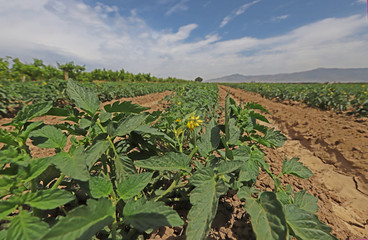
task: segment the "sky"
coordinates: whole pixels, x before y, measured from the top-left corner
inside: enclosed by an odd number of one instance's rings
[[[353,68],[368,67],[368,21],[366,0],[31,0],[0,0],[0,58],[7,56],[18,58],[23,62],[32,63],[34,58],[41,59],[47,64],[65,63],[72,61],[79,65],[85,65],[88,71],[98,68],[117,70],[123,69],[133,73],[150,73],[154,76],[165,78],[169,76],[183,79],[192,80],[199,76],[206,80],[233,74],[255,75],[297,72],[323,67],[328,68]]]

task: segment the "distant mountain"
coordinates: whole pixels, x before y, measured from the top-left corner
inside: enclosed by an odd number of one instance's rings
[[[226,82],[230,83],[249,82],[268,82],[291,83],[313,83],[336,82],[368,82],[368,68],[349,68],[345,69],[335,68],[319,68],[313,70],[291,73],[286,73],[270,75],[247,75],[235,74],[218,78],[207,80],[204,82]]]

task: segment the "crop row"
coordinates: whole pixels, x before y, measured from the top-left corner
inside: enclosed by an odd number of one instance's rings
[[[341,112],[347,112],[350,114],[355,114],[363,116],[368,116],[368,84],[358,84],[354,83],[346,84],[288,84],[266,83],[242,83],[240,84],[227,84],[227,85],[249,91],[258,93],[267,98],[272,99],[276,99],[282,101],[297,101],[306,103],[308,106],[315,107],[325,110],[333,109],[334,111]]]
[[[319,221],[316,215],[318,208],[317,199],[305,191],[293,192],[291,185],[282,185],[280,178],[291,175],[306,179],[312,176],[312,172],[295,158],[284,160],[281,173],[274,173],[266,162],[262,147],[277,148],[282,146],[286,138],[280,132],[261,124],[269,121],[261,114],[268,111],[260,105],[252,103],[238,105],[227,95],[224,109],[219,110],[217,86],[208,84],[184,85],[166,99],[167,107],[164,111],[146,112],[147,108],[126,101],[107,105],[101,110],[99,100],[94,91],[69,79],[65,92],[76,107],[55,108],[48,102],[26,105],[8,125],[14,126],[12,131],[0,130],[0,140],[4,145],[0,152],[1,175],[0,180],[0,239],[141,239],[148,236],[154,229],[164,226],[184,228],[186,239],[197,240],[206,239],[217,210],[220,198],[230,190],[236,191],[238,198],[245,201],[244,206],[250,217],[253,230],[258,239],[336,239],[330,233],[330,228]],[[256,188],[256,183],[261,170],[274,180],[273,191],[262,191]],[[33,158],[28,145],[29,139],[36,147],[54,149],[52,157]],[[68,122],[49,126],[42,121],[30,121],[35,117],[45,115],[64,116]],[[184,215],[180,215],[175,210],[183,203],[189,207]],[[219,117],[222,111],[224,120],[220,122]]]
[[[67,84],[67,81],[63,80],[51,80],[47,81],[20,82],[8,81],[0,81],[0,115],[6,116],[10,113],[14,113],[21,109],[23,105],[31,103],[48,102],[52,102],[54,106],[61,106],[69,99],[65,92]],[[100,101],[104,102],[114,99],[140,96],[152,93],[161,92],[169,90],[174,90],[182,86],[184,83],[135,83],[109,82],[101,82],[98,81],[94,82],[80,83],[94,90],[98,96]]]

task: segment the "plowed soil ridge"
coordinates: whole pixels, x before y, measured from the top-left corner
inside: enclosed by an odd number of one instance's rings
[[[295,190],[300,189],[305,189],[319,199],[319,205],[320,209],[318,213],[319,218],[333,228],[333,233],[340,239],[357,239],[368,238],[368,190],[367,186],[368,160],[368,119],[343,115],[308,107],[301,103],[297,103],[293,105],[278,102],[264,98],[257,94],[223,86],[219,86],[221,95],[225,95],[229,91],[232,98],[238,102],[253,102],[261,104],[271,113],[268,118],[272,122],[271,126],[282,131],[287,136],[287,140],[282,148],[274,150],[267,150],[269,162],[276,172],[281,170],[283,160],[285,155],[288,159],[292,157],[298,157],[302,163],[313,171],[314,176],[308,180],[302,180],[291,177],[284,179],[284,183],[288,183],[295,186]],[[261,175],[262,185],[265,189],[272,188],[271,180],[265,175]]]

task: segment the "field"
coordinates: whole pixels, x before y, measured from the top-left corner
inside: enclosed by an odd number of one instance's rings
[[[82,84],[69,79],[43,82],[1,83],[0,93],[2,108],[0,139],[0,160],[2,165],[0,181],[0,231],[0,239],[261,239],[357,239],[368,238],[368,178],[368,120],[366,116],[367,87],[361,85],[301,86],[296,87],[269,85],[220,85],[197,83],[126,83],[92,82]],[[312,92],[322,99],[311,105]],[[269,96],[282,90],[283,95]],[[331,103],[325,104],[325,98]]]
[[[263,97],[280,101],[287,101],[291,102],[295,101],[302,102],[311,107],[319,108],[325,110],[329,110],[331,109],[339,113],[344,112],[350,115],[367,116],[368,114],[368,84],[362,83],[347,83],[309,84],[295,84],[273,83],[264,84],[258,83],[246,83],[244,84],[227,84],[227,85],[253,92],[259,93]]]

